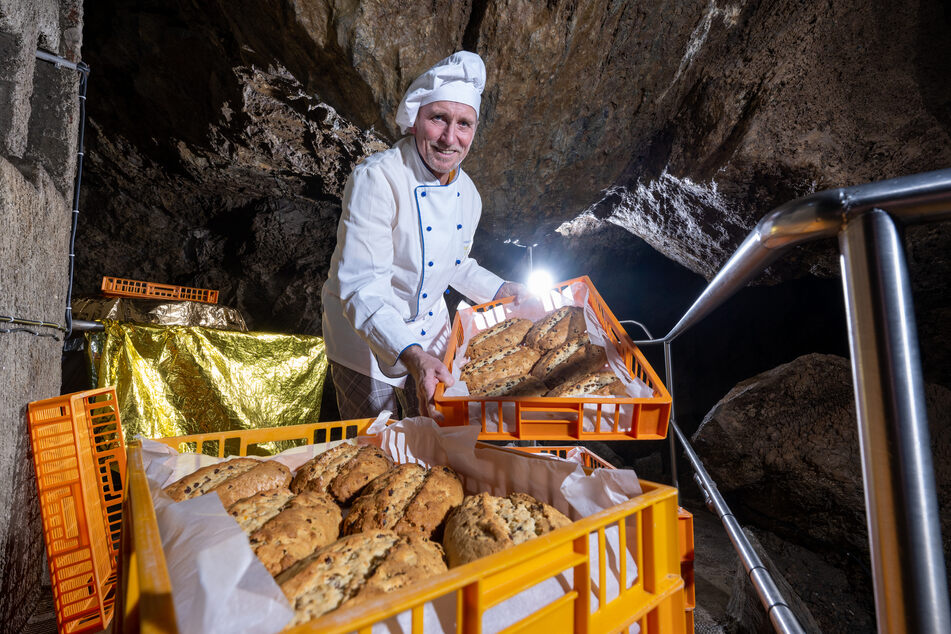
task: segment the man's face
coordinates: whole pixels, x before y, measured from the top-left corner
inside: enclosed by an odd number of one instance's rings
[[[450,172],[457,168],[467,155],[473,139],[477,124],[476,112],[471,106],[453,101],[437,101],[421,107],[417,115],[416,124],[409,130],[414,134],[419,152],[426,164],[442,184],[446,184]]]

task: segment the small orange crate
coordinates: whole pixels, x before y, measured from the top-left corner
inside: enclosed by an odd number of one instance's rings
[[[590,303],[599,322],[617,349],[630,375],[643,381],[654,393],[648,398],[619,397],[588,397],[578,398],[445,396],[445,384],[437,384],[434,402],[444,417],[443,426],[457,426],[480,423],[482,428],[479,438],[483,440],[609,440],[662,439],[666,437],[672,398],[656,373],[607,306],[587,275],[559,283],[553,290],[561,292],[578,281],[586,286]],[[464,333],[458,313],[454,320],[444,364],[451,369],[458,348],[464,342]],[[501,418],[508,407],[514,412],[512,424],[495,423],[490,430],[488,411]],[[486,312],[513,300],[508,298],[474,306],[473,311]],[[591,429],[585,430],[585,415],[594,421]]]
[[[188,287],[111,277],[103,277],[101,289],[104,295],[112,297],[124,297],[154,299],[186,300],[215,304],[218,300],[218,291],[206,289]]]
[[[337,610],[289,631],[296,633],[310,632],[335,633],[372,631],[374,625],[402,613],[412,614],[412,632],[424,632],[424,606],[442,597],[453,597],[456,603],[456,632],[481,633],[483,615],[487,610],[564,570],[572,570],[576,587],[565,589],[565,595],[512,625],[506,632],[570,631],[580,634],[621,631],[636,622],[643,634],[686,634],[685,593],[678,563],[677,491],[672,487],[641,480],[642,494],[541,537],[457,568],[417,585],[362,604]],[[170,599],[172,589],[143,467],[141,446],[136,441],[129,445],[129,481],[126,521],[135,520],[123,538],[129,542],[123,558],[122,602],[120,631],[178,632]],[[258,443],[293,440],[305,443],[318,443],[364,435],[373,419],[355,420],[155,439],[176,449],[203,452],[210,447],[222,458],[232,446],[244,455]],[[638,573],[634,581],[611,600],[605,593],[605,532],[618,531],[620,548],[633,554]],[[566,447],[526,447],[528,452],[570,450]],[[591,541],[597,541],[599,554],[588,552]],[[598,593],[598,609],[591,602],[591,592]],[[621,563],[621,579],[627,579],[626,566]],[[596,588],[592,586],[592,575],[601,580]]]
[[[73,633],[103,630],[112,618],[116,595],[116,567],[119,544],[126,457],[114,388],[109,387],[33,402],[28,405],[28,423],[40,502],[45,543],[59,631]]]

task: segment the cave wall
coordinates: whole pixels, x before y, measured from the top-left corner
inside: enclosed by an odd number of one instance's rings
[[[78,75],[35,58],[38,47],[78,62],[82,27],[82,6],[80,0],[40,0],[28,3],[4,0],[0,1],[0,215],[5,229],[0,233],[0,311],[2,315],[63,324],[66,304],[68,252],[75,168],[78,107]],[[44,327],[36,331],[60,336],[56,339],[19,332],[0,332],[0,561],[0,622],[5,632],[18,632],[32,613],[43,576],[43,544],[35,477],[26,425],[26,403],[59,395],[63,333]],[[3,324],[10,331],[18,326]]]

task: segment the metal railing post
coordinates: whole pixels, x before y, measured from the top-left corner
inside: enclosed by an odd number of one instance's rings
[[[851,219],[839,235],[842,272],[849,332],[878,627],[880,632],[947,632],[951,626],[951,617],[924,393],[911,290],[901,237],[892,217],[878,208]]]
[[[671,397],[671,406],[669,419],[672,423],[676,422],[674,404],[674,391],[670,343],[669,341],[665,341],[663,346],[665,363],[665,375],[668,391]],[[677,456],[676,445],[676,434],[668,433],[670,458],[671,478],[672,487],[678,488],[678,497],[679,491],[678,473],[676,460]]]
[[[784,634],[802,634],[804,630],[775,583],[770,572],[765,566],[724,499],[693,448],[676,423],[672,420],[669,427],[679,439],[686,455],[695,471],[695,480],[704,495],[707,507],[718,516],[771,622],[775,631]]]

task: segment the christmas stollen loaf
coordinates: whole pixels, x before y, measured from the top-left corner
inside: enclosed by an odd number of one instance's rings
[[[549,313],[535,323],[525,336],[524,343],[542,351],[546,351],[561,345],[570,339],[587,332],[587,328],[583,308],[574,306],[565,306]]]
[[[318,550],[275,577],[295,613],[289,627],[305,623],[337,608],[349,606],[416,583],[447,571],[442,548],[437,544],[416,534],[400,535],[392,531],[382,530],[358,533],[344,537]]]
[[[532,370],[532,375],[544,381],[549,388],[554,388],[570,377],[582,374],[587,374],[604,366],[608,361],[603,347],[591,343],[586,333],[577,336],[556,347],[551,349],[541,357]]]
[[[478,391],[489,384],[506,378],[528,374],[532,368],[541,356],[539,351],[524,345],[520,345],[509,348],[503,349],[490,355],[474,360],[470,360],[463,369],[460,375],[460,379],[465,382],[470,392]]]
[[[462,502],[464,496],[462,483],[458,475],[450,468],[443,466],[435,466],[429,469],[417,464],[408,463],[397,466],[372,481],[354,502],[343,524],[343,534],[351,534],[370,530],[390,529],[400,534],[416,533],[424,537],[431,538],[440,536],[443,523],[448,512]]]
[[[466,497],[461,505],[454,509],[447,521],[443,543],[450,567],[458,566],[495,553],[570,524],[571,520],[556,509],[524,493],[513,493],[505,497],[496,497],[486,493]]]
[[[313,490],[327,492],[339,503],[346,504],[359,494],[370,481],[392,468],[393,462],[379,448],[371,446],[359,446],[344,443],[319,455],[307,462],[298,469],[290,486],[291,490],[297,494],[305,490]]]
[[[484,357],[506,348],[510,348],[520,344],[527,333],[534,325],[531,320],[515,317],[503,321],[476,334],[469,341],[466,355],[471,359],[476,359]]]
[[[587,395],[600,396],[627,396],[624,384],[612,371],[605,370],[571,378],[545,394],[549,397],[579,397]]]
[[[249,535],[253,533],[281,511],[295,495],[287,488],[277,488],[264,491],[237,501],[227,509],[228,513],[234,517],[243,531]]]
[[[474,392],[470,392],[472,396],[485,397],[540,397],[545,395],[548,389],[544,382],[537,378],[530,375],[523,375],[504,378],[483,386]]]
[[[339,537],[342,513],[329,494],[316,491],[305,491],[290,499],[278,513],[250,535],[249,541],[254,552],[272,575],[276,575],[316,550],[333,542]]]
[[[215,491],[226,509],[238,500],[269,489],[287,487],[291,480],[290,472],[287,467],[277,461],[260,461],[248,458],[238,458],[202,468],[182,478],[165,488],[165,492],[176,501],[189,499]]]

